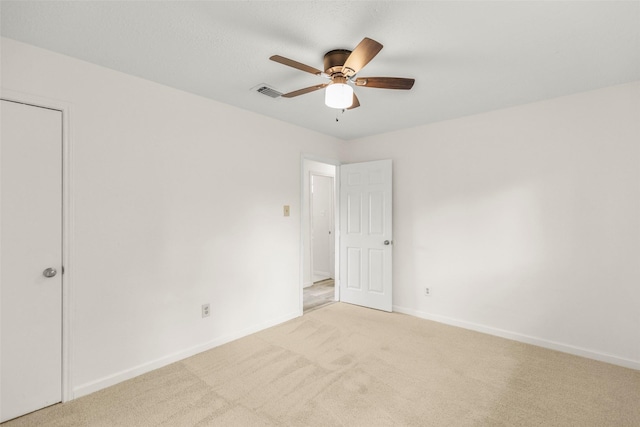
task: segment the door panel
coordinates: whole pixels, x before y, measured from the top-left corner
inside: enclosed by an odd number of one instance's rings
[[[362,218],[361,213],[362,210],[361,195],[360,193],[353,194],[351,193],[347,193],[347,233],[351,235],[357,234],[361,232],[361,222]]]
[[[350,164],[341,166],[341,196],[340,219],[343,232],[340,239],[341,301],[392,312],[392,160],[383,160],[372,162]]]
[[[361,288],[361,248],[347,247],[347,263],[346,267],[347,271],[346,279],[346,285],[349,289],[353,289],[360,290]]]
[[[369,194],[369,235],[383,235],[385,230],[384,223],[384,195],[381,191],[379,192],[373,192]]]
[[[368,262],[369,268],[369,285],[368,289],[372,292],[383,293],[384,291],[383,275],[384,271],[383,267],[384,261],[384,251],[377,249],[369,249],[369,258]]]
[[[62,351],[62,112],[2,100],[0,109],[2,124],[0,154],[1,165],[0,182],[1,211],[0,282],[1,311],[0,322],[0,420],[4,421],[61,401]],[[54,268],[58,272],[52,277],[44,277],[43,272],[46,268]]]

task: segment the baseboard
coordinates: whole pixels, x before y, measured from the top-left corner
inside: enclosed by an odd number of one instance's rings
[[[332,276],[332,274],[328,272],[322,271],[314,271],[312,275],[314,277],[318,276],[327,278],[331,278]]]
[[[394,305],[392,309],[396,312],[411,315],[420,318],[479,332],[545,348],[600,361],[636,370],[640,370],[640,361],[633,360],[574,346],[514,332],[466,321],[428,313],[413,309]]]
[[[299,310],[272,320],[258,324],[248,328],[184,350],[171,354],[99,379],[73,388],[71,399],[78,398],[138,376],[202,352],[219,346],[292,319],[300,316]]]

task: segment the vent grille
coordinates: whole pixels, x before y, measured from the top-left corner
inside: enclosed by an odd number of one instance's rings
[[[277,98],[279,97],[283,94],[273,88],[263,84],[264,85],[259,85],[256,90],[257,92],[270,97],[273,98]]]

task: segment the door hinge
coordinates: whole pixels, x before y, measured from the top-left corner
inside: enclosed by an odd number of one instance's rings
[[[63,265],[61,268],[61,274],[64,274],[65,273],[65,269]]]

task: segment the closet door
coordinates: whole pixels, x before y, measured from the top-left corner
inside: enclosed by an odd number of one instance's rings
[[[60,111],[2,100],[0,110],[2,123],[0,153],[0,297],[1,301],[0,312],[0,421],[4,421],[61,401],[62,357],[62,132],[62,115]]]

